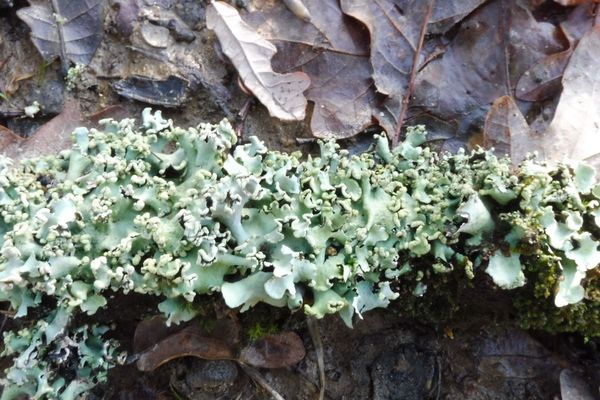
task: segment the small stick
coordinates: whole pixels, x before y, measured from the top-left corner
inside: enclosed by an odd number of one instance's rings
[[[426,13],[424,17],[420,32],[418,44],[413,58],[413,62],[409,78],[407,91],[400,105],[400,110],[395,133],[392,140],[392,147],[396,147],[399,143],[401,131],[403,124],[403,120],[413,91],[416,74],[419,68],[418,63],[420,54],[424,43],[424,39],[427,32],[427,28],[436,0],[430,0],[430,2]]]
[[[320,385],[319,400],[323,400],[325,393],[325,377],[324,354],[323,345],[321,337],[318,323],[316,319],[312,317],[307,317],[307,323],[309,330],[315,349],[317,356],[317,363],[319,371]]]
[[[261,386],[276,400],[285,400],[282,395],[277,392],[262,376],[258,370],[253,367],[242,362],[238,361],[238,365],[243,369],[245,373],[249,375],[255,382]]]
[[[248,96],[237,115],[237,123],[235,129],[237,135],[242,143],[244,139],[244,129],[246,118],[248,114],[250,109],[254,103],[254,96]]]

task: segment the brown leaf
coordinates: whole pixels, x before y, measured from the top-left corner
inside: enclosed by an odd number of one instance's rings
[[[140,356],[137,362],[137,368],[141,371],[151,371],[168,362],[174,359],[188,356],[192,356],[212,360],[219,360],[228,359],[232,360],[236,358],[233,349],[223,340],[211,337],[201,335],[196,327],[191,326],[165,338],[143,353]]]
[[[575,47],[583,35],[592,28],[594,17],[593,9],[594,5],[588,3],[576,7],[569,15],[568,19],[564,21],[560,24],[560,29],[569,43],[569,48],[564,51],[550,55],[544,58],[523,73],[518,82],[516,87],[515,94],[518,99],[528,101],[540,101],[552,98],[560,92],[562,76]]]
[[[371,51],[370,58],[373,69],[373,78],[379,92],[392,96],[403,97],[408,87],[408,79],[412,70],[414,54],[418,46],[421,25],[432,0],[413,2],[411,7],[402,7],[392,0],[371,1],[355,0],[341,0],[342,11],[347,14],[363,22],[368,28],[371,38]]]
[[[534,143],[539,151],[548,159],[554,161],[560,161],[564,158],[576,160],[583,160],[600,153],[600,74],[598,74],[598,65],[600,65],[600,25],[589,31],[579,42],[565,71],[562,83],[563,89],[554,117],[546,133],[541,140]]]
[[[269,61],[277,51],[274,45],[260,36],[243,21],[235,8],[223,2],[215,1],[207,8],[206,15],[207,27],[215,32],[221,44],[221,48],[235,66],[244,84],[267,108],[272,116],[285,120],[304,120],[307,101],[303,94],[310,84],[310,78],[302,72],[296,72],[285,74],[280,74],[273,71]]]
[[[24,139],[16,134],[10,129],[0,124],[0,149],[6,149],[10,146],[14,146],[18,143],[22,142]],[[7,155],[3,150],[2,154]]]
[[[192,329],[198,336],[217,338],[233,348],[240,342],[240,327],[238,321],[231,318],[226,318],[214,320],[209,318],[204,318],[201,326],[199,320],[192,320],[187,326],[183,325],[175,325],[167,326],[165,318],[161,315],[157,315],[143,320],[137,325],[134,336],[133,343],[134,352],[138,353],[143,351],[160,342],[170,336],[185,329]]]
[[[484,0],[438,0],[435,4],[428,28],[428,32],[436,34],[445,33],[469,14],[486,1]]]
[[[244,15],[244,20],[251,26],[263,37],[268,40],[305,44],[320,49],[330,50],[347,54],[365,56],[369,54],[368,45],[369,41],[361,25],[356,23],[353,19],[343,14],[337,0],[304,0],[303,3],[311,15],[310,23],[297,18],[280,0],[253,0],[253,12]]]
[[[596,0],[554,0],[555,2],[564,6],[574,6],[584,4],[588,4],[593,2],[596,3],[600,2],[600,1]]]
[[[295,332],[284,332],[283,333],[272,335],[268,335],[256,341],[251,343],[243,349],[240,354],[239,361],[259,368],[282,368],[294,365],[304,358],[306,352],[301,339]]]
[[[359,22],[342,14],[337,0],[303,0],[311,15],[310,23],[302,21],[286,8],[281,1],[267,0],[254,0],[253,5],[256,10],[244,16],[245,21],[276,45],[279,51],[273,59],[273,69],[280,72],[301,70],[311,77],[311,85],[306,92],[306,98],[315,104],[310,123],[314,136],[325,138],[330,137],[343,138],[352,136],[374,124],[374,120],[382,112],[377,103],[375,89],[371,78],[372,70],[368,56],[368,35]],[[388,125],[385,130],[393,128]]]
[[[371,77],[372,70],[367,57],[329,52],[324,52],[316,55],[301,66],[301,70],[311,76],[312,84],[306,93],[307,98],[315,104],[311,120],[311,130],[316,137],[325,138],[343,138],[353,136],[373,124],[373,116],[379,113],[376,104],[376,95]],[[303,51],[301,47],[290,45],[288,56],[299,54]]]
[[[575,7],[570,13],[567,19],[560,23],[561,30],[573,49],[581,38],[593,27],[594,23],[596,5],[588,2]]]
[[[52,61],[58,57],[62,60],[65,72],[70,62],[88,65],[102,40],[103,30],[103,10],[104,2],[100,0],[54,0],[50,2],[40,2],[32,1],[30,7],[25,7],[18,10],[17,14],[31,29],[31,39],[43,58],[47,61]]]
[[[416,79],[413,105],[428,110],[439,118],[457,122],[458,129],[466,131],[468,127],[481,127],[492,102],[499,97],[506,95],[512,96],[517,81],[525,71],[545,56],[564,50],[562,43],[557,38],[557,30],[552,24],[536,21],[530,11],[519,2],[514,0],[492,2],[482,7],[469,16],[461,25],[460,30],[446,50],[442,57],[432,61],[423,69]]]
[[[494,102],[487,115],[485,122],[483,134],[483,146],[487,148],[493,147],[498,156],[509,155],[513,163],[517,164],[524,159],[527,153],[530,152],[530,143],[532,139],[529,127],[524,117],[511,96],[502,96]]]
[[[540,101],[552,98],[560,91],[562,76],[572,54],[572,50],[568,50],[550,55],[534,65],[522,75],[517,84],[515,91],[517,99],[528,101]]]
[[[183,329],[179,326],[176,325],[166,326],[166,320],[162,315],[158,315],[142,320],[136,327],[133,340],[133,348],[134,352],[138,353],[145,350],[158,343],[177,331]]]
[[[71,146],[71,133],[77,127],[82,125],[83,117],[80,110],[78,101],[74,99],[68,99],[65,103],[61,113],[40,127],[30,138],[23,140],[8,139],[4,132],[0,130],[0,144],[8,143],[1,148],[4,155],[18,161],[27,158],[37,157],[51,154],[55,154]]]

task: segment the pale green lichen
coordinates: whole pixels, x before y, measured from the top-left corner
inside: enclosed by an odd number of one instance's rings
[[[504,289],[534,290],[556,293],[551,307],[596,302],[585,295],[588,275],[599,263],[600,188],[595,184],[593,170],[582,164],[551,167],[527,159],[517,171],[508,162],[482,150],[439,155],[424,146],[424,128],[409,128],[406,141],[391,150],[385,138],[379,136],[375,150],[353,157],[332,142],[321,143],[321,155],[317,158],[269,151],[257,138],[236,147],[236,137],[228,122],[185,129],[174,127],[171,121],[145,109],[141,129],[132,120],[104,121],[102,130],[76,129],[73,148],[56,156],[24,161],[18,168],[0,156],[0,299],[9,301],[20,318],[39,305],[43,297],[53,298],[69,317],[80,311],[91,315],[105,306],[111,292],[133,292],[162,297],[159,309],[173,322],[188,321],[196,315],[195,301],[199,295],[220,293],[229,307],[247,309],[261,302],[304,312],[317,317],[338,313],[348,325],[370,309],[386,307],[400,295],[399,287],[408,287],[414,296],[424,296],[435,278],[453,274],[471,280],[483,270],[493,278],[488,282]],[[542,271],[553,279],[538,281]],[[600,335],[594,328],[586,334]]]

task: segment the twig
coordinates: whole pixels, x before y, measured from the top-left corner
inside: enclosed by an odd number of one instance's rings
[[[315,318],[308,316],[307,321],[308,328],[311,336],[317,357],[317,364],[319,371],[320,385],[319,400],[323,400],[325,393],[325,385],[326,387],[325,378],[324,353],[322,340],[321,338],[319,326],[317,321]]]
[[[436,361],[438,372],[438,378],[437,387],[436,400],[439,400],[441,395],[442,385],[442,368],[441,361],[439,356],[436,356]]]
[[[299,145],[312,144],[317,142],[317,139],[315,138],[296,138],[296,141]]]
[[[392,146],[395,147],[399,143],[403,121],[414,87],[414,83],[419,66],[418,64],[421,51],[424,43],[424,39],[427,32],[427,28],[436,0],[430,0],[427,10],[422,23],[417,46],[413,59],[413,61],[409,78],[407,91],[401,102],[400,107],[399,116],[397,122],[395,134],[392,139]]]
[[[242,362],[238,361],[238,363],[245,373],[249,375],[255,382],[261,386],[276,400],[285,400],[282,395],[277,392],[262,376],[258,370],[253,367]]]
[[[235,129],[237,135],[241,142],[245,141],[244,140],[244,128],[246,119],[250,109],[254,103],[255,97],[251,96],[247,97],[237,115],[237,121]]]

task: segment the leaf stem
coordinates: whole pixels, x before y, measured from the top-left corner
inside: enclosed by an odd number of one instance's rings
[[[427,10],[424,16],[420,31],[419,38],[415,51],[411,70],[409,78],[407,91],[400,104],[400,109],[396,127],[395,133],[392,139],[392,147],[396,147],[399,142],[405,114],[413,91],[414,83],[418,69],[418,64],[428,26],[436,0],[430,0]]]

